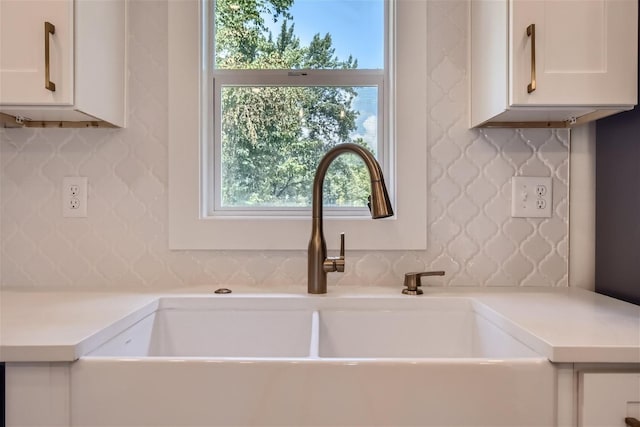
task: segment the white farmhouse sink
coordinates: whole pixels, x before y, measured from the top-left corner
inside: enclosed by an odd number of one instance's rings
[[[369,311],[349,310],[331,311],[327,310],[320,312],[319,356],[330,358],[514,358],[539,356],[534,352],[473,311],[470,303],[462,307],[451,307],[445,310],[426,311],[422,310],[385,310]]]
[[[485,426],[523,427],[553,425],[555,417],[555,371],[550,362],[496,327],[500,322],[490,310],[468,297],[353,296],[349,297],[285,295],[251,296],[162,297],[157,311],[116,336],[71,366],[71,417],[76,425],[107,426],[265,426],[282,425],[309,426]]]
[[[161,309],[91,353],[94,356],[180,357],[243,357],[247,358],[294,357],[306,357],[309,353],[311,334],[311,312],[298,310],[241,310],[224,308],[219,310],[187,309]]]
[[[365,304],[353,299],[339,302],[339,307],[322,300],[281,300],[274,299],[263,302],[254,300],[232,299],[221,301],[190,298],[175,298],[162,301],[159,310],[92,352],[90,356],[262,358],[355,358],[359,359],[412,358],[509,358],[538,357],[536,353],[510,336],[475,312],[473,304],[465,298],[441,298],[418,301],[398,306],[398,300],[367,300]]]
[[[196,311],[166,310],[157,314],[153,331],[149,356],[175,356],[244,357],[303,357],[309,354],[311,331],[311,313],[306,311],[242,310]]]

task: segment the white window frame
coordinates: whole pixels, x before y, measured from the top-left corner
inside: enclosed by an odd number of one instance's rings
[[[206,62],[207,41],[200,36],[203,29],[203,13],[200,0],[169,1],[169,124],[169,245],[170,249],[275,250],[301,250],[307,248],[311,225],[310,216],[207,216],[203,196],[207,184],[203,177],[203,165],[209,155],[202,141],[211,131],[201,114],[209,110],[210,100],[208,88],[202,86],[208,82]],[[427,180],[426,164],[427,150],[427,132],[426,1],[396,0],[392,3],[395,31],[394,44],[389,47],[394,72],[387,87],[394,95],[389,106],[389,122],[385,132],[393,139],[392,150],[384,156],[393,177],[384,177],[393,187],[389,189],[395,196],[393,217],[375,221],[363,216],[326,216],[324,228],[329,249],[337,248],[338,232],[345,231],[347,249],[388,250],[426,250],[427,216],[426,202]]]

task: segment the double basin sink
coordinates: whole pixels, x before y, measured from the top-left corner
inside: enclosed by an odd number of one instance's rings
[[[368,298],[287,296],[287,297],[216,296],[212,297],[170,297],[161,299],[155,312],[110,340],[92,352],[88,356],[132,357],[217,358],[394,359],[453,358],[524,358],[541,356],[509,335],[487,318],[492,316],[487,309],[471,298],[457,297],[372,297]]]
[[[134,425],[228,426],[409,426],[456,427],[481,426],[528,427],[534,425],[554,425],[556,373],[551,363],[509,334],[515,326],[472,297],[423,297],[366,295],[361,296],[253,295],[236,294],[221,296],[181,296],[161,298],[143,312],[150,313],[71,365],[71,416],[76,425],[127,427]]]

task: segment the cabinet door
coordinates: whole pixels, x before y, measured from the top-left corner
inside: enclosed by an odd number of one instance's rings
[[[637,36],[638,0],[510,0],[510,101],[513,106],[540,105],[562,106],[567,105],[631,105],[636,103],[637,93]],[[529,94],[527,88],[532,80],[532,55],[534,36],[527,34],[527,28],[535,23],[535,67],[536,89]]]
[[[615,426],[625,427],[625,417],[640,419],[640,373],[596,373],[583,373],[580,377],[580,427],[589,427]]]
[[[0,0],[0,105],[64,105],[73,103],[73,2],[69,0]],[[45,88],[45,45],[47,38],[49,47],[49,78],[55,85],[55,91]],[[45,35],[45,22],[49,22],[55,26],[55,34]]]

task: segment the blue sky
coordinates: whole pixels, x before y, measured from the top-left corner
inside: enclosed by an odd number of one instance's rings
[[[383,34],[384,30],[383,25],[384,13],[382,0],[295,0],[290,12],[293,16],[295,25],[295,32],[300,38],[303,45],[308,45],[316,32],[323,36],[327,33],[331,34],[334,48],[339,59],[344,60],[351,54],[354,58],[358,59],[358,68],[362,69],[371,68],[383,68]],[[279,31],[281,22],[274,24],[272,20],[265,20],[275,36]]]

